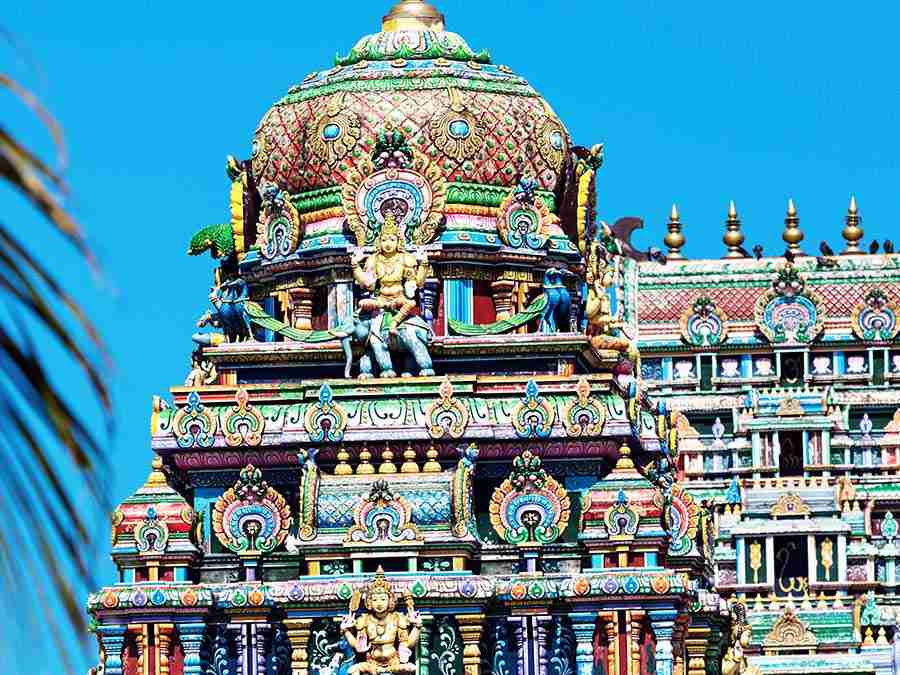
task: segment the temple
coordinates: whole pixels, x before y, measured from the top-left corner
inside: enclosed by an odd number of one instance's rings
[[[550,105],[520,76],[445,28],[443,14],[421,0],[403,0],[331,67],[309,74],[263,114],[248,159],[227,158],[228,220],[197,231],[187,252],[217,260],[208,309],[197,321],[187,381],[153,400],[150,424],[153,457],[146,482],[112,514],[112,553],[119,577],[87,600],[100,655],[93,672],[109,675],[728,675],[789,674],[894,675],[900,671],[898,509],[900,505],[900,342],[900,260],[890,244],[866,246],[857,204],[851,200],[840,250],[805,248],[797,207],[786,209],[783,251],[745,250],[741,221],[733,203],[723,224],[703,225],[723,235],[722,259],[687,260],[681,218],[674,206],[661,249],[641,250],[631,239],[640,217],[598,218],[596,197],[604,146],[575,144]]]

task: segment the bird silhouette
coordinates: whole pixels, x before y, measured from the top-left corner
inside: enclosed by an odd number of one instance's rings
[[[835,255],[834,252],[826,242],[822,241],[819,246],[820,252],[825,256],[830,257]]]
[[[894,244],[890,239],[886,239],[883,243],[883,249],[884,253],[890,254],[894,254]]]
[[[869,246],[869,250],[870,254],[876,254],[878,251],[879,247],[879,243],[877,240],[873,240]]]
[[[763,252],[764,250],[762,245],[758,244],[753,246],[753,252],[757,260],[761,259],[763,256]]]
[[[835,259],[830,257],[818,256],[816,258],[817,268],[830,269],[834,268],[838,266],[838,261]]]
[[[745,248],[741,246],[736,246],[737,250],[741,255],[742,257],[749,258],[750,254]]]
[[[564,328],[569,329],[569,314],[571,306],[571,296],[562,279],[563,275],[569,272],[555,268],[550,268],[545,271],[543,282],[543,292],[547,299],[547,303],[542,313],[540,324],[540,332],[549,334],[559,332]]]
[[[789,249],[786,249],[783,256],[788,262],[792,264],[796,261],[796,257],[793,251]]]

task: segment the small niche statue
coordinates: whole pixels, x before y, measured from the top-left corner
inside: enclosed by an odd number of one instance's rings
[[[752,629],[746,619],[746,608],[744,604],[737,602],[731,606],[732,623],[731,632],[732,644],[728,648],[723,658],[721,668],[722,675],[761,675],[758,667],[749,663],[744,651],[750,644]]]
[[[366,590],[364,598],[366,611],[357,617],[361,598],[357,591],[350,599],[349,611],[342,621],[341,626],[345,639],[358,655],[364,656],[365,661],[352,666],[348,671],[348,675],[368,674],[375,675],[406,673],[416,673],[416,667],[412,661],[412,653],[417,641],[421,620],[415,609],[411,595],[403,595],[407,611],[405,615],[395,611],[396,597],[380,566],[375,577]]]
[[[364,254],[360,250],[353,254],[352,262],[354,279],[363,288],[373,293],[373,297],[361,299],[358,310],[362,313],[389,312],[388,328],[393,334],[416,307],[416,291],[424,285],[428,264],[426,254],[420,250],[413,254],[407,253],[404,248],[400,230],[394,214],[389,212],[386,216],[376,241],[376,252],[369,256],[364,267],[361,263]]]

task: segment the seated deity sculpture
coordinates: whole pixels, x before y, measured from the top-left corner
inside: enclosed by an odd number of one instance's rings
[[[353,666],[348,671],[349,675],[379,675],[417,672],[412,660],[412,653],[417,642],[421,620],[414,608],[411,596],[404,596],[407,611],[406,615],[396,611],[396,597],[380,566],[376,575],[365,592],[365,612],[358,616],[360,597],[357,592],[351,597],[349,611],[342,621],[341,627],[346,641],[364,661]]]
[[[406,252],[395,215],[388,212],[376,240],[376,251],[366,259],[365,265],[361,265],[364,254],[360,249],[354,254],[352,260],[354,280],[364,289],[372,293],[372,297],[360,299],[358,308],[361,313],[387,312],[390,316],[387,326],[392,334],[416,307],[416,291],[424,285],[427,272],[427,256],[421,251],[411,254]]]

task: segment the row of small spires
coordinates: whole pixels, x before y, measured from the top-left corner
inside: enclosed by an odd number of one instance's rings
[[[350,453],[342,445],[337,454],[338,462],[334,470],[335,475],[351,475],[355,473],[359,475],[380,474],[393,474],[398,472],[398,468],[394,462],[395,453],[391,449],[389,444],[385,444],[385,448],[381,453],[382,463],[377,467],[371,462],[372,454],[366,445],[359,453],[359,463],[355,470],[349,463]],[[411,444],[408,444],[403,454],[404,461],[399,469],[400,473],[419,473],[420,469],[416,461],[416,453]],[[426,473],[437,473],[443,470],[437,459],[439,454],[433,443],[426,452],[426,461],[420,471]]]
[[[743,246],[745,238],[733,199],[729,205],[727,217],[725,222],[726,230],[722,240],[726,247],[725,258],[747,258],[752,256]],[[841,255],[853,255],[865,253],[859,246],[864,233],[855,197],[851,196],[847,214],[845,218],[846,224],[841,233],[847,244]],[[804,238],[804,234],[799,226],[799,216],[793,200],[789,199],[782,238],[787,246],[787,251],[796,256],[804,255],[800,245]],[[668,251],[665,257],[668,260],[684,260],[681,250],[686,241],[682,228],[677,206],[673,204],[664,241]],[[762,246],[758,245],[752,249],[757,259],[762,257]],[[824,242],[820,249],[825,256],[834,254]],[[884,249],[886,253],[893,253],[893,245],[886,241]],[[869,252],[877,254],[878,242],[873,242]]]

